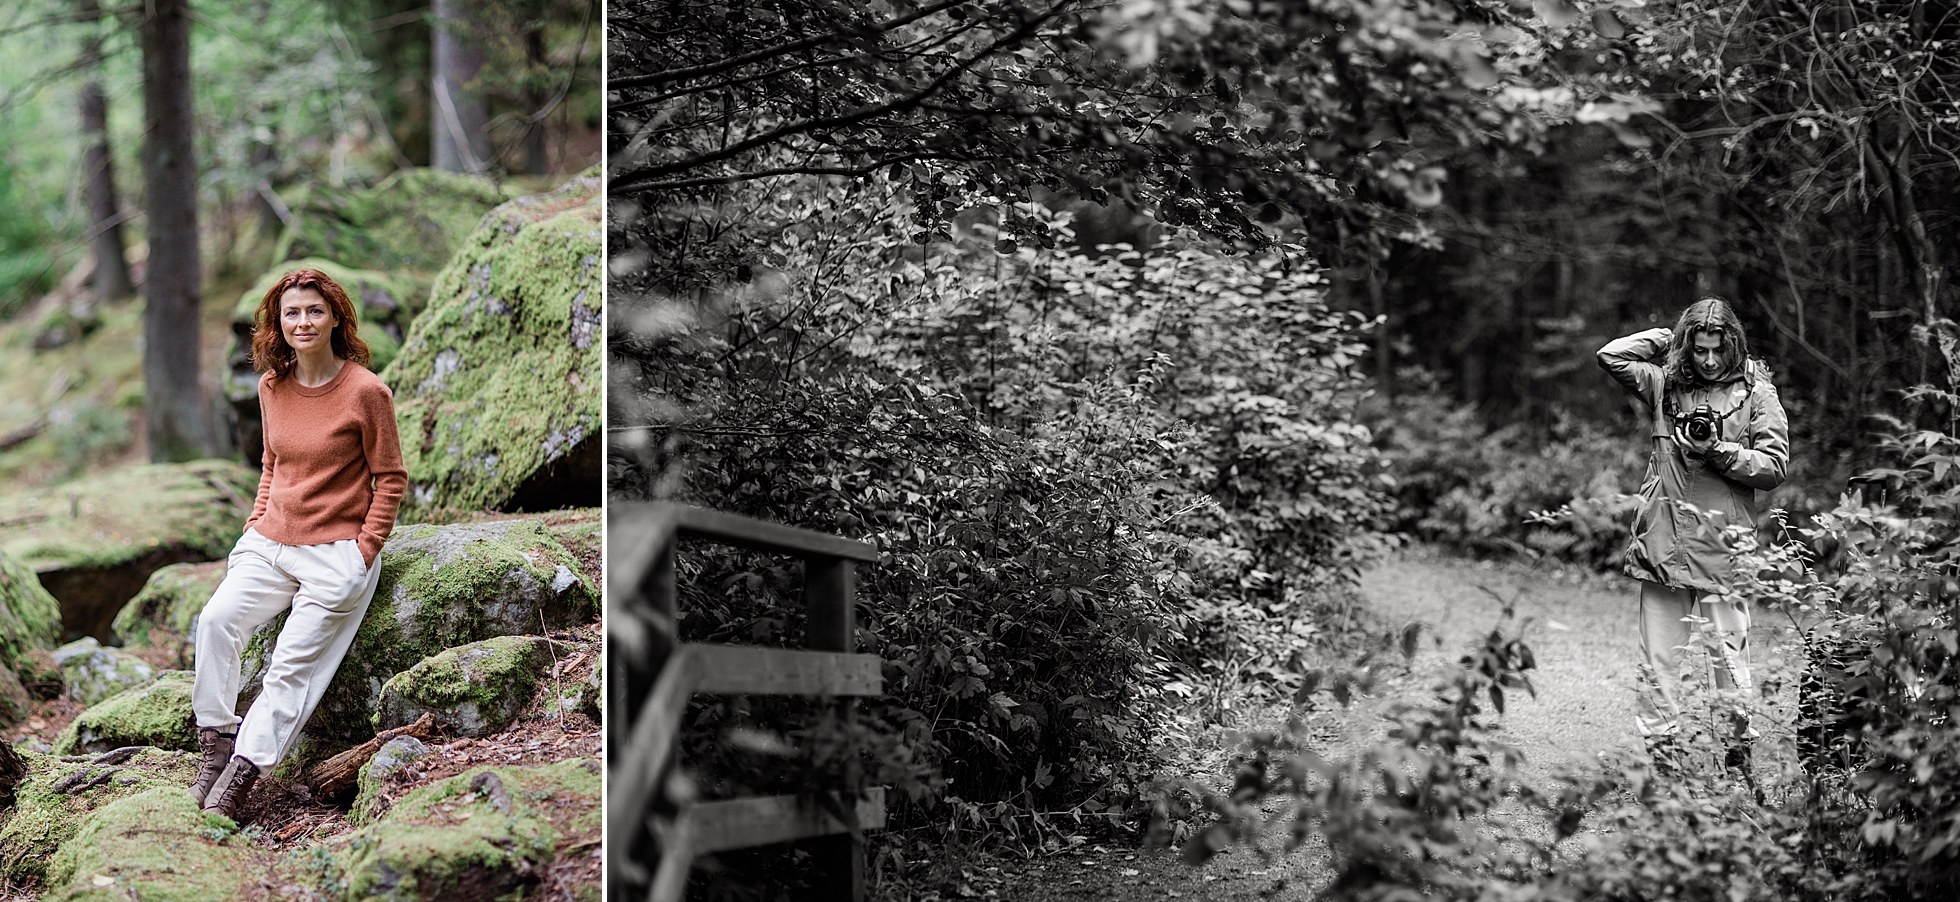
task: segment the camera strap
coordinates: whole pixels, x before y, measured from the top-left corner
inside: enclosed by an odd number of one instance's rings
[[[1664,393],[1663,412],[1671,421],[1680,421],[1685,415],[1680,411],[1679,388],[1671,385]],[[1745,377],[1743,381],[1746,390],[1743,395],[1729,410],[1715,414],[1714,419],[1717,424],[1723,423],[1735,413],[1747,407],[1755,387],[1753,381]]]

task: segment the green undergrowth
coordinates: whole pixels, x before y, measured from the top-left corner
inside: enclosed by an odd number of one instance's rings
[[[99,774],[107,767],[21,751],[29,773],[16,790],[15,804],[0,824],[0,875],[13,882],[47,879],[55,852],[76,835],[89,814],[109,804],[153,789],[180,795],[188,808],[191,800],[184,790],[195,776],[197,758],[159,749],[144,749],[103,782],[73,794],[55,792],[53,787],[85,768]]]
[[[72,837],[64,841],[48,866],[46,900],[65,902],[125,902],[134,898],[156,902],[211,902],[242,897],[256,870],[249,843],[239,838],[226,818],[203,815],[181,784],[151,788],[105,805],[86,818]]]

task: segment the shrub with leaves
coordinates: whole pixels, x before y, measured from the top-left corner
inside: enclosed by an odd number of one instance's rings
[[[1393,528],[1428,541],[1481,553],[1545,555],[1571,563],[1605,569],[1617,567],[1628,538],[1628,529],[1645,460],[1646,445],[1637,438],[1609,431],[1561,410],[1547,428],[1516,424],[1492,428],[1476,408],[1451,401],[1434,388],[1418,388],[1370,408],[1367,417],[1388,467],[1395,504]]]

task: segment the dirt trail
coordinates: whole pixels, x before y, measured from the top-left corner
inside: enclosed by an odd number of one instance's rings
[[[1363,594],[1378,623],[1390,627],[1422,622],[1425,636],[1407,674],[1385,682],[1373,695],[1321,723],[1330,741],[1323,753],[1335,758],[1351,755],[1385,734],[1381,714],[1391,703],[1429,701],[1434,684],[1454,667],[1464,651],[1500,624],[1505,600],[1513,603],[1539,664],[1532,676],[1538,697],[1513,694],[1502,722],[1502,737],[1525,753],[1524,778],[1539,784],[1562,766],[1587,766],[1602,750],[1639,746],[1633,723],[1635,665],[1640,653],[1635,614],[1638,584],[1620,576],[1569,576],[1512,564],[1478,563],[1417,548],[1384,562],[1363,578]],[[1092,845],[1030,861],[993,860],[973,869],[970,887],[975,896],[1012,900],[1108,900],[1152,897],[1231,900],[1307,900],[1332,877],[1324,852],[1312,846],[1269,863],[1254,854],[1236,849],[1197,869],[1181,865],[1174,853]],[[1790,625],[1779,615],[1758,613],[1752,629],[1751,658],[1757,668],[1795,640]],[[1203,739],[1222,747],[1229,731],[1214,726]],[[1193,777],[1219,783],[1223,774],[1200,774]],[[1285,718],[1285,709],[1267,712],[1271,722]]]

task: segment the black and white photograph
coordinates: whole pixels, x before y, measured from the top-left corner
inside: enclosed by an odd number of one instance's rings
[[[1738,0],[607,0],[605,15],[606,896],[610,900],[1646,899],[1949,899],[1960,893],[1960,639],[1960,328],[1946,255],[1960,237],[1960,8],[1950,3]]]

